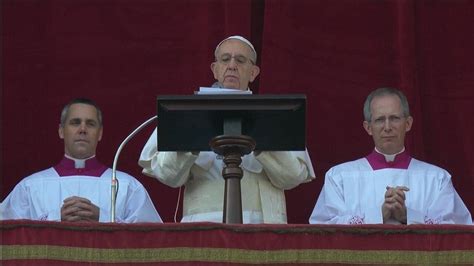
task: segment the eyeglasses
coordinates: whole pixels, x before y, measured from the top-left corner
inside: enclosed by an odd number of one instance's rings
[[[223,64],[226,65],[230,63],[233,58],[237,64],[240,65],[244,65],[248,62],[252,63],[250,64],[255,64],[252,60],[242,55],[236,55],[232,56],[231,54],[226,53],[224,54],[223,54],[219,57],[217,59],[218,62]]]
[[[393,115],[392,115],[388,117],[383,116],[376,119],[370,122],[375,126],[380,127],[384,126],[387,120],[388,120],[389,124],[392,125],[397,125],[401,123],[404,117]]]

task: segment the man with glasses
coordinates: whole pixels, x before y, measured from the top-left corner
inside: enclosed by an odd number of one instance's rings
[[[325,182],[309,221],[312,225],[317,223],[336,224],[438,224],[442,223],[461,224],[472,224],[472,219],[468,210],[455,190],[451,181],[451,176],[446,170],[411,157],[404,146],[406,132],[410,131],[414,120],[410,115],[407,99],[401,91],[391,88],[381,88],[372,92],[367,98],[364,105],[364,119],[363,126],[366,131],[374,139],[375,149],[368,156],[354,161],[343,163],[332,168],[326,173]]]
[[[258,75],[260,71],[259,67],[256,64],[257,55],[253,45],[246,39],[240,36],[232,36],[227,38],[217,45],[214,54],[215,58],[215,62],[211,63],[211,69],[219,87],[243,90],[249,90],[248,85],[249,83],[253,82]]]
[[[168,186],[175,187],[185,186],[183,205],[183,215],[182,222],[195,222],[199,221],[222,222],[223,216],[224,182],[222,175],[223,160],[212,152],[163,152],[157,151],[157,133],[155,129],[142,151],[139,161],[144,173],[157,179]],[[257,154],[256,152],[243,156],[241,166],[244,173],[241,182],[243,223],[287,223],[286,204],[284,190],[293,188],[302,183],[311,181],[315,176],[308,153],[304,151],[298,152],[269,152],[263,151]],[[257,54],[252,44],[246,39],[240,36],[232,36],[220,42],[215,49],[215,62],[211,63],[211,69],[217,81],[215,87],[242,90],[249,90],[248,84],[256,79],[260,69],[256,65]]]

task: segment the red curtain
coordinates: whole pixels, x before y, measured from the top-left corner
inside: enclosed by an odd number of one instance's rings
[[[319,179],[287,192],[290,223],[306,223],[324,180],[324,173],[335,164],[365,156],[374,146],[362,128],[362,104],[369,91],[380,86],[399,87],[407,94],[415,122],[412,130],[408,135],[407,147],[415,157],[443,167],[453,175],[454,185],[470,209],[474,213],[474,196],[470,191],[474,186],[473,127],[469,115],[474,114],[474,35],[471,28],[474,23],[474,0],[381,1],[377,0],[311,0],[275,1],[253,0],[164,1],[134,0],[99,1],[87,0],[68,1],[54,0],[3,0],[1,4],[2,19],[1,176],[1,199],[5,198],[19,180],[32,173],[57,163],[63,155],[63,143],[56,135],[61,107],[70,99],[81,96],[95,99],[104,111],[104,137],[99,145],[98,158],[110,166],[119,143],[139,124],[156,113],[156,94],[191,94],[197,87],[213,83],[210,67],[215,46],[221,39],[234,34],[246,36],[256,45],[262,72],[252,88],[260,93],[304,93],[308,96],[307,143]],[[172,222],[178,191],[141,174],[137,161],[141,149],[151,131],[150,127],[133,139],[123,151],[118,168],[138,178],[148,190],[165,221]]]
[[[414,120],[414,126],[407,136],[407,148],[417,158],[443,167],[450,172],[455,186],[472,213],[474,209],[474,170],[473,143],[474,127],[469,118],[474,112],[474,35],[471,27],[474,23],[474,1],[402,1],[344,0],[340,1],[320,0],[316,1],[266,1],[265,6],[265,24],[263,35],[260,93],[280,92],[300,92],[308,95],[308,145],[320,179],[288,192],[289,217],[297,221],[303,221],[310,213],[323,183],[324,172],[336,164],[366,156],[373,148],[373,143],[362,127],[362,106],[367,94],[376,87],[390,86],[402,89],[407,95]]]

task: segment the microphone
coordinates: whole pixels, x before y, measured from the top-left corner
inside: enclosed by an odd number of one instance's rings
[[[217,81],[218,82],[214,82],[211,87],[214,88],[223,88],[223,84]]]
[[[110,210],[111,215],[110,220],[111,222],[115,222],[116,203],[116,199],[118,190],[118,181],[116,177],[116,169],[119,156],[122,149],[128,141],[132,138],[140,131],[146,126],[159,117],[153,116],[143,123],[125,138],[118,148],[115,154],[112,170],[111,185],[111,212]]]

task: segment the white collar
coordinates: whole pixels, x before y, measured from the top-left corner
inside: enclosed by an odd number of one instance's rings
[[[75,168],[77,169],[81,168],[85,168],[85,162],[90,159],[95,157],[95,155],[92,156],[88,158],[84,159],[77,159],[70,156],[66,154],[65,153],[65,157],[69,159],[74,161],[75,163]]]
[[[388,162],[393,162],[396,156],[397,155],[405,151],[405,147],[403,147],[403,148],[400,152],[393,154],[385,154],[381,152],[376,148],[378,147],[375,147],[375,151],[380,154],[384,156],[387,163]]]

